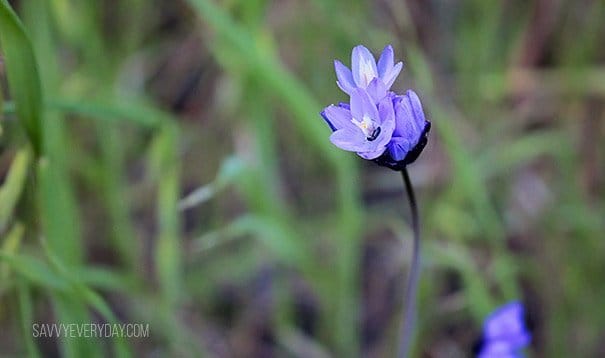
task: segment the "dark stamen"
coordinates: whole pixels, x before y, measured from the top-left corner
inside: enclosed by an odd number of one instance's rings
[[[370,141],[372,141],[376,139],[380,133],[382,128],[378,127],[374,129],[374,130],[368,138],[367,136],[367,140]]]

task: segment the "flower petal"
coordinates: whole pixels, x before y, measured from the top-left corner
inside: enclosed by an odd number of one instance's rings
[[[368,93],[374,102],[375,103],[379,103],[386,96],[387,92],[387,88],[382,81],[378,78],[374,78],[370,83],[366,89]]]
[[[486,340],[497,339],[505,337],[511,338],[516,335],[521,336],[525,334],[524,313],[524,306],[518,301],[514,301],[501,307],[486,318],[484,326],[484,335]]]
[[[379,122],[381,126],[390,121],[393,125],[393,129],[395,126],[395,112],[393,104],[392,95],[384,97],[378,104]]]
[[[390,124],[386,124],[382,126],[381,127],[381,131],[379,135],[374,139],[373,143],[375,143],[375,147],[386,147],[391,140],[393,139],[392,135],[394,127],[394,126],[391,121],[391,123]]]
[[[410,95],[410,90],[404,95],[398,98],[397,98],[395,106],[396,128],[394,135],[408,139],[410,142],[415,143],[418,139],[424,127],[424,118],[423,114],[421,122],[415,117],[416,115],[414,108],[414,100]]]
[[[337,76],[337,84],[342,91],[350,95],[352,90],[357,87],[354,80],[350,69],[340,62],[340,61],[336,60],[334,62],[335,71]]]
[[[363,132],[356,127],[346,127],[336,131],[330,136],[330,141],[336,146],[344,150],[356,152],[359,151],[368,151],[368,142],[363,134]]]
[[[426,121],[421,102],[419,98],[416,93],[412,90],[406,91],[406,96],[410,104],[413,114],[415,121],[416,126],[423,129]]]
[[[520,353],[513,349],[508,345],[504,342],[491,342],[486,344],[476,358],[521,358],[524,356]]]
[[[352,56],[352,75],[354,80],[358,87],[366,88],[372,79],[378,77],[376,63],[374,58],[370,51],[365,46],[359,45],[353,49]]]
[[[411,150],[412,146],[408,140],[401,137],[393,137],[387,147],[390,155],[396,161],[400,161],[404,159],[409,151]]]
[[[390,69],[390,70],[380,77],[384,83],[388,90],[392,85],[401,71],[403,67],[403,63],[402,62],[398,62],[395,66]]]
[[[385,74],[389,73],[393,67],[394,63],[394,53],[392,45],[387,45],[383,50],[378,61],[377,66],[377,71],[380,78],[384,80]]]
[[[339,102],[338,106],[342,108],[346,109],[350,111],[350,104],[348,103],[343,102]]]
[[[381,148],[373,151],[365,152],[358,152],[357,154],[361,157],[367,160],[372,160],[377,158],[383,154],[385,152],[386,148],[387,147],[383,147]]]
[[[366,90],[359,88],[352,92],[350,100],[351,109],[351,113],[353,118],[360,121],[366,116],[375,121],[379,121],[379,115],[376,106],[370,97]]]
[[[339,106],[331,105],[322,110],[321,114],[324,119],[329,125],[333,131],[334,131],[350,126],[354,125],[351,121],[352,117],[350,111],[346,109]]]

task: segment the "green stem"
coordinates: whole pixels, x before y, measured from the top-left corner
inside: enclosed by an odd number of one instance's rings
[[[418,210],[414,192],[407,169],[402,169],[402,176],[408,197],[412,216],[413,240],[412,259],[405,294],[404,320],[402,330],[401,343],[399,357],[406,358],[409,354],[414,326],[416,311],[416,299],[418,287],[418,283],[420,274],[420,230]]]

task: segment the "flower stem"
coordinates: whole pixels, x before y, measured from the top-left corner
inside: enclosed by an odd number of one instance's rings
[[[405,188],[407,193],[411,211],[412,218],[413,240],[413,246],[412,259],[405,294],[404,320],[402,330],[401,343],[399,357],[404,358],[408,356],[413,333],[416,310],[416,300],[420,270],[420,230],[418,210],[414,192],[407,169],[404,168],[401,172]]]

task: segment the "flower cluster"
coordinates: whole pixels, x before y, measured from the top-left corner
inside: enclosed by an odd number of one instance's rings
[[[320,113],[333,131],[330,139],[333,144],[344,150],[356,152],[359,156],[395,170],[403,170],[406,165],[415,161],[427,142],[427,135],[430,129],[430,123],[425,118],[421,103],[415,91],[409,90],[401,96],[389,90],[403,67],[403,62],[394,63],[394,55],[392,46],[386,46],[377,62],[368,49],[360,45],[352,49],[351,70],[337,60],[334,62],[338,87],[351,97],[349,102],[327,107]]]
[[[527,330],[524,318],[524,306],[516,300],[497,309],[486,318],[483,329],[483,336],[477,348],[477,358],[513,358],[522,357],[519,351],[529,344],[531,340],[531,335]]]

